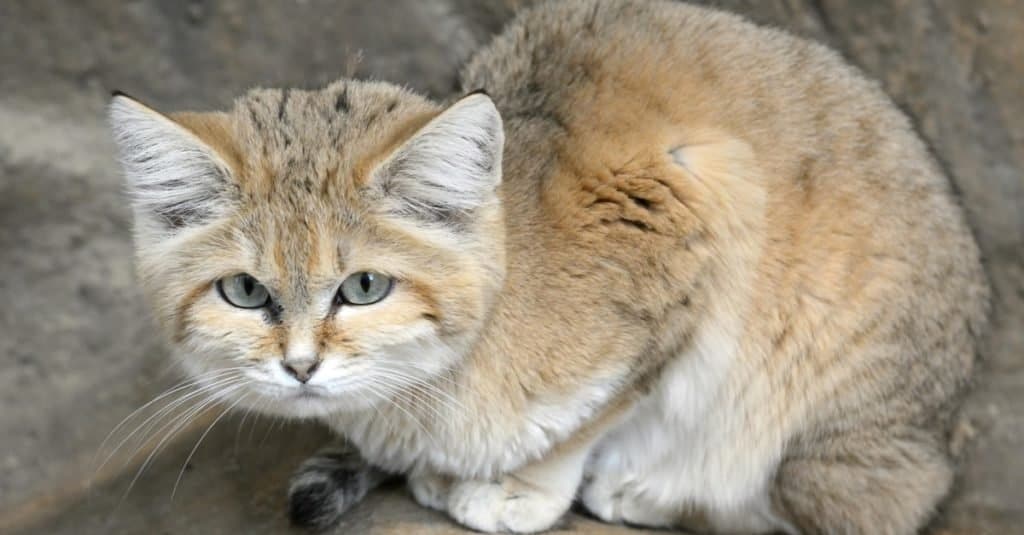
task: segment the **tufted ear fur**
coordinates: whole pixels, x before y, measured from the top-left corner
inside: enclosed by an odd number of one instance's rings
[[[234,189],[229,165],[215,149],[199,138],[193,130],[125,95],[116,93],[109,106],[109,119],[119,151],[134,212],[137,235],[145,239],[155,240],[171,236],[186,228],[201,225],[223,214],[231,202],[230,195]]]
[[[490,98],[481,92],[464,97],[418,130],[374,171],[370,186],[388,212],[401,217],[408,217],[430,223],[445,223],[456,222],[466,215],[496,199],[496,190],[501,181],[501,165],[504,137],[501,117]]]

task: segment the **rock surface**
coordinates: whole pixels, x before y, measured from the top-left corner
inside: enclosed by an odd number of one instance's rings
[[[229,415],[204,439],[203,431],[220,413],[213,410],[169,442],[132,486],[136,472],[154,447],[131,440],[100,471],[95,468],[128,431],[122,430],[99,454],[101,442],[121,419],[175,382],[133,281],[128,214],[103,117],[108,91],[117,87],[163,110],[227,107],[233,96],[254,85],[316,87],[345,74],[391,80],[440,98],[453,88],[457,65],[506,20],[516,3],[512,0],[397,0],[381,2],[311,0],[202,2],[13,0],[0,3],[0,274],[0,355],[0,469],[0,533],[279,533],[285,531],[283,491],[289,470],[327,438],[316,426]],[[876,79],[911,116],[955,182],[983,250],[995,290],[993,321],[975,391],[968,402],[965,453],[959,485],[931,530],[946,533],[1011,533],[1024,524],[1024,455],[1024,146],[1024,4],[1011,0],[931,0],[717,0],[713,4],[830,44]],[[419,509],[396,487],[379,492],[349,514],[337,533],[447,533],[460,531],[440,515]],[[567,532],[614,533],[631,531],[572,515],[563,527]]]

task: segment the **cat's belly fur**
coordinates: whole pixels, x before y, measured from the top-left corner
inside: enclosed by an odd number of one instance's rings
[[[733,395],[736,389],[765,389],[761,382],[748,376],[738,382],[733,366],[738,348],[739,329],[719,323],[704,325],[692,349],[680,355],[667,367],[653,391],[635,406],[629,417],[608,433],[596,446],[591,455],[581,496],[588,509],[611,521],[650,521],[661,518],[666,526],[679,524],[681,518],[695,514],[721,532],[793,532],[787,523],[772,513],[768,485],[781,459],[784,437],[756,420],[759,408],[751,405],[769,397],[746,391],[742,397]]]

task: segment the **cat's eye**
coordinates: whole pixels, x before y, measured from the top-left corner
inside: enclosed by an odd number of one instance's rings
[[[217,288],[222,298],[230,304],[238,308],[251,309],[265,307],[270,301],[269,291],[253,277],[244,273],[223,277],[217,281]]]
[[[388,276],[372,272],[358,272],[351,275],[343,281],[338,292],[338,298],[342,304],[363,305],[369,305],[380,301],[388,295],[393,285],[393,280]]]

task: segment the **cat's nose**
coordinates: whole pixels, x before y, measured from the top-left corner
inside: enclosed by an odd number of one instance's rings
[[[316,359],[289,359],[287,360],[282,360],[281,363],[285,371],[301,383],[307,383],[319,367],[320,361]]]

